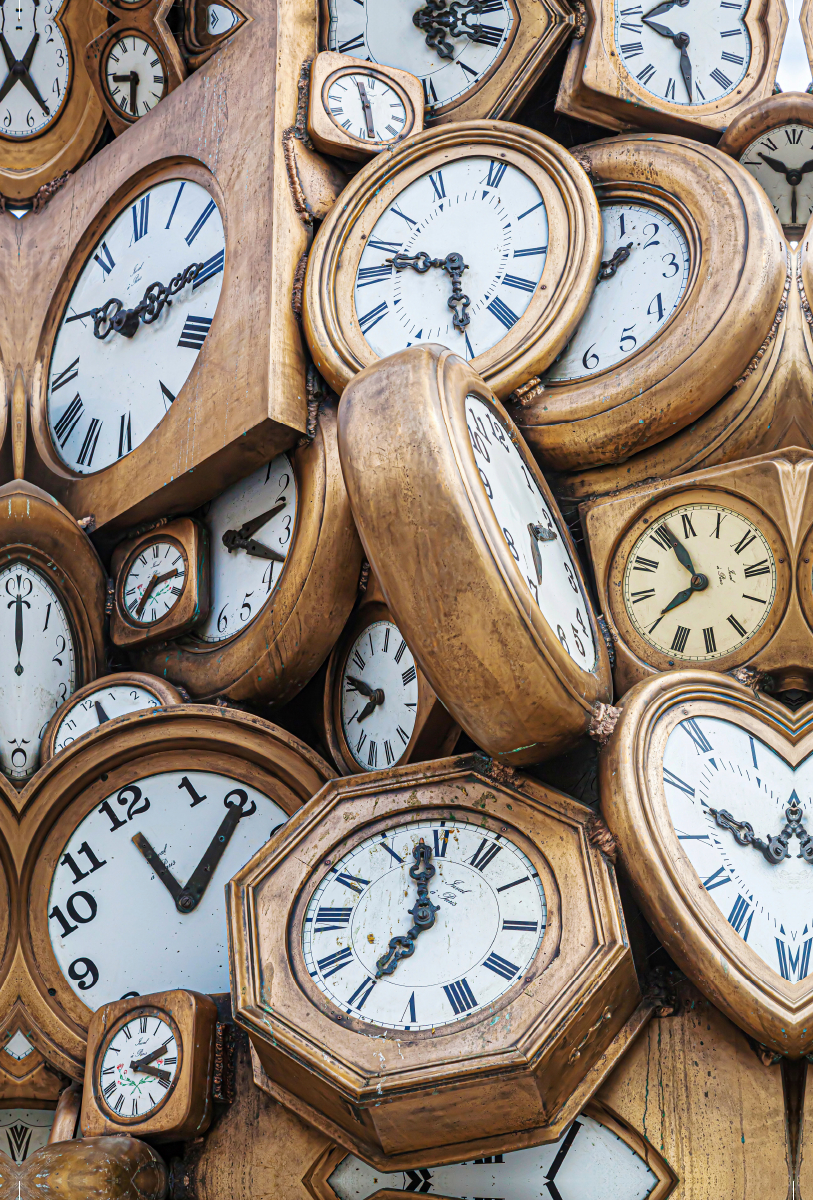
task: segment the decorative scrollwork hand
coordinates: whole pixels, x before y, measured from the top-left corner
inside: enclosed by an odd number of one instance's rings
[[[800,852],[796,857],[801,858],[809,864],[813,866],[813,837],[808,832],[802,821],[803,809],[794,793],[785,811],[786,823],[781,833],[764,840],[755,835],[753,827],[749,822],[739,821],[728,811],[709,808],[709,812],[718,826],[731,832],[740,845],[750,845],[759,851],[771,865],[776,865],[791,855],[789,845],[791,837],[796,836],[800,843]]]
[[[469,297],[462,292],[462,274],[468,267],[460,253],[450,252],[443,258],[431,258],[426,251],[418,251],[413,256],[400,251],[392,258],[384,260],[398,272],[410,268],[421,274],[432,268],[442,269],[450,276],[452,283],[452,295],[447,302],[449,308],[453,310],[453,326],[462,332],[470,323],[471,319],[466,310],[471,302]]]
[[[138,305],[128,310],[118,298],[111,298],[103,305],[66,318],[66,323],[88,317],[92,318],[94,323],[94,337],[104,341],[112,331],[129,338],[133,337],[141,323],[150,324],[156,320],[166,306],[171,306],[173,296],[196,279],[205,266],[201,263],[195,263],[188,266],[165,285],[159,282],[150,283]]]
[[[421,932],[432,927],[435,922],[435,914],[440,909],[429,900],[429,883],[436,872],[431,862],[432,851],[422,838],[412,851],[415,862],[409,870],[409,875],[417,883],[417,898],[413,907],[408,910],[413,919],[413,924],[405,935],[400,935],[390,939],[388,951],[377,960],[376,978],[392,974],[401,960],[412,955],[415,949],[415,940]]]

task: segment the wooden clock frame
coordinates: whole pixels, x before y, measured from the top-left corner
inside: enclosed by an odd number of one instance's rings
[[[315,58],[311,66],[307,126],[309,135],[315,146],[326,153],[363,161],[384,150],[391,150],[407,137],[423,131],[424,119],[423,92],[419,81],[408,72],[325,50]],[[329,112],[328,93],[332,84],[347,74],[364,74],[378,79],[395,92],[404,107],[406,119],[402,131],[388,141],[374,141],[362,140],[347,131]]]
[[[209,589],[208,532],[200,523],[185,516],[117,545],[111,559],[111,573],[114,578],[114,605],[110,623],[110,636],[115,645],[131,647],[179,636],[209,614]],[[184,581],[179,598],[161,619],[151,622],[138,620],[127,611],[124,601],[124,589],[128,572],[137,558],[150,544],[164,541],[174,546],[184,561]]]

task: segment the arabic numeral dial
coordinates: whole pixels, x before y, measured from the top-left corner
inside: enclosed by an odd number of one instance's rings
[[[414,658],[396,625],[383,619],[370,624],[354,641],[347,655],[341,677],[341,719],[345,741],[355,762],[366,771],[395,765],[402,760],[410,742],[417,719],[418,691],[417,669]]]
[[[61,114],[70,88],[71,62],[70,51],[55,16],[61,5],[51,3],[42,8],[39,0],[13,0],[13,19],[7,15],[3,25],[4,42],[0,73],[0,136],[17,142],[36,137],[54,124]]]
[[[111,1119],[124,1122],[142,1119],[160,1107],[173,1091],[177,1078],[180,1059],[180,1039],[170,1021],[161,1017],[151,1008],[127,1017],[107,1037],[100,1057],[96,1085],[97,1098]]]

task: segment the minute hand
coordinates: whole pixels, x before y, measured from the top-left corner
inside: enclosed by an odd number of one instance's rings
[[[692,575],[696,574],[690,554],[683,544],[679,541],[664,522],[660,526],[658,531],[662,530],[664,535],[674,551],[678,560]]]
[[[238,789],[233,794],[241,796],[240,803],[227,804],[228,811],[198,865],[189,879],[177,906],[184,912],[191,912],[200,902],[238,824],[243,817],[252,815],[256,810],[255,801],[249,801],[246,793]],[[243,808],[244,802],[248,802],[250,807]]]

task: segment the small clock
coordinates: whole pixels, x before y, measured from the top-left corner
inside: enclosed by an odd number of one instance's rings
[[[210,1124],[212,1108],[211,1089],[217,1009],[210,997],[191,991],[171,991],[144,996],[129,997],[103,1007],[94,1015],[89,1026],[86,1076],[81,1117],[82,1133],[86,1138],[120,1133],[135,1137],[146,1136],[159,1141],[182,1139],[201,1135]]]
[[[209,612],[209,584],[208,533],[204,526],[189,518],[180,518],[155,530],[120,544],[114,552],[111,566],[116,579],[114,609],[111,619],[110,634],[114,644],[126,646],[177,636],[199,621],[205,621]]]
[[[423,96],[420,82],[405,71],[373,65],[362,66],[357,58],[328,51],[317,56],[311,68],[310,95],[308,114],[308,133],[319,150],[342,157],[365,159],[385,148],[389,148],[406,137],[423,129]]]
[[[110,45],[104,53],[101,67],[109,98],[126,118],[135,119],[146,114],[163,98],[167,90],[167,75],[160,53],[145,36],[133,33],[124,33],[118,40]]]
[[[77,690],[56,712],[46,727],[40,749],[40,765],[80,737],[112,719],[131,712],[184,702],[183,697],[173,685],[157,677],[131,672],[121,672],[94,681]]]

